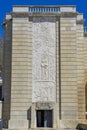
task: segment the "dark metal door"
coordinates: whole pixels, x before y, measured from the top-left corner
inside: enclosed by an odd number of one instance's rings
[[[37,127],[52,127],[53,122],[52,121],[52,110],[37,110]]]

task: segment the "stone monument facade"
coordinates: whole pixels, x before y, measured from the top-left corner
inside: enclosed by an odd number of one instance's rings
[[[84,33],[84,29],[83,22],[84,24],[83,14],[76,12],[76,6],[14,6],[12,13],[7,14],[3,26],[5,34],[4,37],[4,43],[3,80],[3,97],[4,99],[2,109],[3,127],[10,129],[24,129],[45,127],[48,128],[76,128],[77,124],[82,121],[86,121],[87,101],[87,94],[86,90],[87,82],[87,37],[86,28]]]

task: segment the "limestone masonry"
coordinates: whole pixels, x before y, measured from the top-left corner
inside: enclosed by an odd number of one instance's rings
[[[3,97],[4,101],[2,103],[2,111],[3,127],[10,129],[15,129],[44,128],[72,128],[76,128],[79,122],[86,122],[87,108],[87,29],[84,30],[84,21],[83,14],[76,12],[76,6],[13,6],[13,11],[5,16],[6,18],[3,24],[4,32],[4,43],[3,80]]]

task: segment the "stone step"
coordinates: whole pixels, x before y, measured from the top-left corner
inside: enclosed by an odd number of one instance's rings
[[[77,130],[75,129],[66,129],[60,128],[54,129],[48,128],[50,129],[46,128],[42,129],[36,129],[38,128],[32,130]]]
[[[24,129],[7,129],[3,128],[2,130],[77,130],[75,129],[64,129],[60,128],[56,129],[52,128],[36,128]]]
[[[59,128],[55,129],[51,128],[37,128],[35,129],[30,129],[33,130],[77,130],[75,129],[67,129]]]

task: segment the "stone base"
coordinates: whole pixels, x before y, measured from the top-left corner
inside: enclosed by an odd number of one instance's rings
[[[17,129],[22,130],[29,129],[30,128],[30,129],[31,130],[47,130],[45,129],[50,130],[48,129],[53,130],[60,130],[67,129],[65,130],[69,129],[67,130],[71,129],[69,130],[75,130],[77,127],[79,123],[85,124],[83,123],[84,121],[86,125],[87,123],[86,124],[87,120],[80,120],[76,119],[78,120],[70,119],[66,119],[68,120],[60,120],[57,122],[58,124],[57,123],[55,128],[53,127],[54,128],[49,128],[43,127],[45,128],[41,127],[43,128],[31,128],[29,127],[29,120],[10,120],[9,123],[9,128],[7,129]]]
[[[12,129],[15,130],[77,130],[75,129],[65,129],[59,128],[61,129],[57,128],[59,129],[46,128],[42,129],[43,128],[36,128],[34,129]],[[9,129],[4,129],[4,128],[1,130],[11,130]]]
[[[29,127],[29,120],[9,120],[9,127],[8,125],[9,128],[7,129],[28,129]]]
[[[70,119],[66,120],[60,120],[59,123],[59,128],[64,129],[76,129],[77,126],[79,122],[79,120],[75,120]]]

